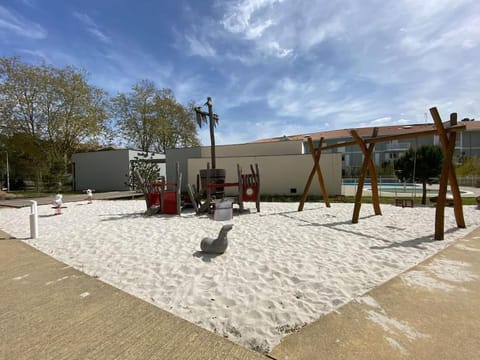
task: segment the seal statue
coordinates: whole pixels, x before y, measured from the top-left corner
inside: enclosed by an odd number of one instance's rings
[[[228,225],[223,225],[219,233],[218,238],[214,239],[215,238],[206,238],[202,239],[201,244],[201,250],[206,253],[218,254],[222,254],[227,250],[228,244],[227,234],[232,228],[234,224],[226,224]]]

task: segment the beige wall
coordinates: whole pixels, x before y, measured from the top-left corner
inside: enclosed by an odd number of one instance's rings
[[[285,141],[266,143],[257,143],[227,145],[218,145],[215,147],[217,162],[219,157],[231,157],[254,156],[261,154],[262,156],[277,155],[303,154],[303,142],[299,140],[293,141]],[[205,146],[200,148],[201,150],[201,157],[210,157],[210,146]]]
[[[217,158],[217,168],[226,169],[226,182],[238,182],[236,167],[238,163],[245,170],[242,172],[249,172],[249,165],[257,163],[259,168],[261,183],[261,193],[273,195],[288,195],[292,194],[291,189],[296,189],[296,194],[302,194],[307,180],[313,165],[313,161],[310,154],[304,155],[284,155],[266,156],[220,157]],[[327,190],[329,196],[341,193],[341,154],[322,154],[320,163]],[[196,178],[200,169],[205,169],[207,163],[211,160],[208,157],[200,159],[188,159],[188,183],[192,184],[196,184]],[[316,175],[309,193],[310,195],[321,195],[320,187]],[[238,150],[234,153],[238,154]]]
[[[222,158],[243,157],[247,156],[252,157],[258,156],[303,154],[303,145],[302,141],[279,141],[281,142],[263,143],[254,143],[227,145],[218,145],[215,147],[216,151],[216,158],[217,164],[221,162]],[[186,191],[187,179],[190,183],[191,178],[188,166],[189,159],[203,159],[204,163],[203,168],[206,168],[206,164],[211,161],[210,158],[211,154],[210,146],[202,146],[204,147],[184,148],[170,149],[166,150],[166,169],[168,182],[175,182],[175,169],[177,161],[180,166],[180,171],[182,174],[182,191]],[[236,169],[235,172],[228,172],[236,177]],[[191,175],[195,178],[198,171]]]

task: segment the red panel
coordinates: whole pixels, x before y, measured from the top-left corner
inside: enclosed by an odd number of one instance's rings
[[[256,201],[258,192],[258,184],[252,184],[248,185],[244,185],[242,191],[242,195],[243,201]]]
[[[161,205],[160,200],[160,193],[148,193],[146,194],[149,207],[154,206],[159,206]]]
[[[177,204],[176,191],[165,191],[164,194],[165,197],[164,202],[164,209],[163,213],[168,214],[177,214]]]

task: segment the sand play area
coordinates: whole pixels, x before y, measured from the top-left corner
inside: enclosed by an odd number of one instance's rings
[[[480,225],[480,210],[475,206],[463,206],[467,229],[457,229],[452,208],[445,208],[445,241],[433,241],[435,208],[431,206],[408,208],[382,205],[383,216],[374,216],[372,204],[363,204],[358,225],[351,223],[353,204],[335,203],[329,209],[322,203],[307,203],[303,212],[297,212],[298,203],[261,203],[261,213],[256,213],[253,204],[247,203],[252,213],[236,215],[230,220],[221,222],[213,220],[206,215],[197,216],[191,211],[184,211],[181,216],[170,215],[144,216],[145,202],[140,200],[93,201],[92,205],[86,202],[66,203],[61,215],[55,215],[51,205],[39,206],[39,238],[30,241],[29,208],[0,208],[0,228],[47,254],[71,266],[237,343],[261,352],[269,351],[286,335],[317,319],[429,257]],[[200,241],[205,237],[216,237],[222,225],[232,223],[234,228],[228,233],[229,247],[223,255],[212,256],[200,252]],[[66,278],[46,286],[61,285]]]

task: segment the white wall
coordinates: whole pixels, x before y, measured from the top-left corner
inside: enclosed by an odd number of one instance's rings
[[[93,189],[98,192],[105,191],[120,191],[131,190],[127,184],[130,170],[130,161],[141,152],[136,150],[124,149],[119,150],[99,151],[73,154],[72,159],[72,163],[74,164],[75,188],[78,191],[89,189]],[[153,157],[164,159],[165,155],[159,154]],[[165,164],[160,164],[163,169],[163,174],[165,174]]]
[[[195,147],[193,148],[182,148],[172,149],[166,150],[166,165],[167,181],[172,183],[178,181],[175,179],[176,169],[176,164],[178,161],[179,165],[180,172],[182,175],[182,191],[186,191],[187,187],[188,165],[188,159],[193,158],[202,158],[202,147]]]

